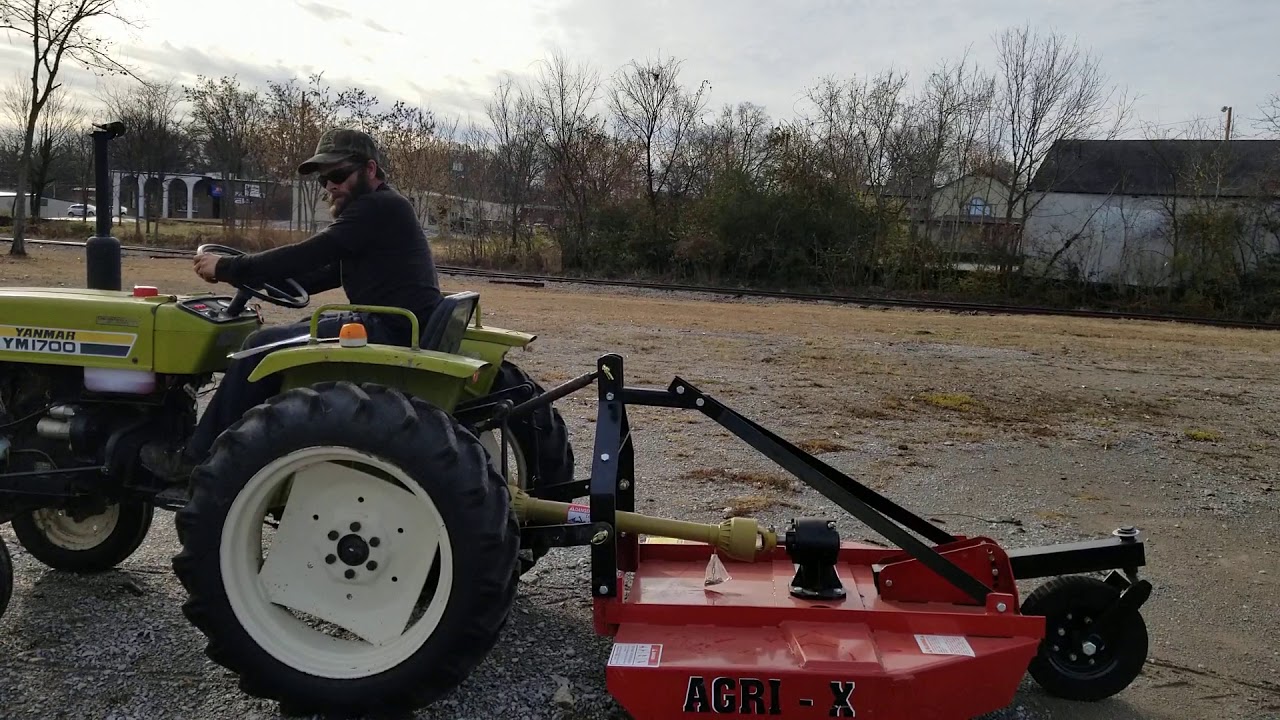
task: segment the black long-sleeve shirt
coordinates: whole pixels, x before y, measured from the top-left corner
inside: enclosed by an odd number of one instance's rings
[[[348,204],[328,227],[304,241],[242,256],[219,258],[216,271],[217,280],[251,285],[294,278],[312,295],[342,286],[350,303],[399,307],[414,313],[422,327],[441,297],[432,252],[412,206],[407,199],[383,183],[375,191],[359,196]]]

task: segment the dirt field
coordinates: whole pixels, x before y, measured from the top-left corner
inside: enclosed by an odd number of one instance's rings
[[[1129,690],[1108,702],[1084,705],[1053,701],[1029,681],[1002,718],[1280,718],[1280,602],[1276,589],[1280,566],[1280,335],[1166,324],[1054,318],[974,316],[599,290],[574,286],[520,288],[446,276],[446,289],[479,289],[485,323],[539,333],[533,351],[512,357],[547,386],[592,369],[598,355],[615,351],[626,356],[630,384],[664,387],[677,374],[786,437],[825,451],[823,459],[958,533],[987,535],[1016,546],[1091,538],[1131,523],[1146,532],[1153,594],[1144,611],[1151,636],[1151,664]],[[203,643],[180,614],[181,589],[167,568],[177,545],[168,514],[161,514],[144,549],[114,574],[77,579],[39,567],[19,549],[8,527],[0,531],[13,549],[18,577],[13,603],[0,625],[0,715],[7,717],[274,717],[276,707],[243,699],[227,675],[202,656]],[[616,717],[602,680],[609,642],[591,637],[586,552],[570,549],[550,555],[525,582],[510,640],[445,707],[420,717]],[[817,493],[776,482],[776,467],[698,414],[635,410],[640,509],[689,519],[718,520],[728,511],[749,513],[779,524],[794,515],[839,512]],[[84,284],[80,253],[37,247],[26,261],[0,256],[0,285]],[[205,289],[185,261],[127,257],[124,283],[157,285],[166,291]],[[578,450],[580,476],[587,476],[595,398],[588,390],[561,403]],[[877,539],[850,519],[840,523],[845,537]],[[551,702],[561,685],[571,690],[567,711]],[[272,321],[292,319],[299,313],[268,306]]]

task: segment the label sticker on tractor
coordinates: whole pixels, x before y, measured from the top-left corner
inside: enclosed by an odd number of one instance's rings
[[[590,523],[591,514],[590,506],[579,504],[570,504],[567,513],[567,524],[585,524]]]
[[[120,358],[127,358],[136,339],[136,334],[5,325],[0,325],[0,352],[16,352]]]
[[[607,666],[620,667],[659,667],[663,645],[659,644],[618,643],[613,646]]]
[[[975,653],[965,637],[959,636],[925,635],[916,634],[915,638],[922,653],[936,655],[959,655],[974,657]]]

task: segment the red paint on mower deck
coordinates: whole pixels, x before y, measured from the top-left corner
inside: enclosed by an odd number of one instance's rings
[[[1009,705],[1043,634],[1043,618],[1018,615],[1015,594],[993,593],[985,606],[947,602],[901,602],[884,600],[876,590],[871,564],[901,557],[901,551],[858,544],[844,543],[837,569],[847,597],[836,601],[806,601],[789,595],[795,567],[781,548],[771,560],[749,563],[724,561],[732,579],[717,586],[704,587],[704,574],[711,552],[706,545],[645,542],[638,546],[638,567],[625,598],[598,599],[595,607],[598,633],[614,635],[615,645],[606,674],[609,691],[636,720],[658,720],[707,714],[723,717],[968,719]]]

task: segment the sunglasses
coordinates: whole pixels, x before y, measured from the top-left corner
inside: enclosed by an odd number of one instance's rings
[[[318,175],[317,181],[322,188],[327,186],[330,182],[336,184],[340,184],[345,181],[352,174],[358,170],[360,166],[348,166],[343,168],[337,168]]]

